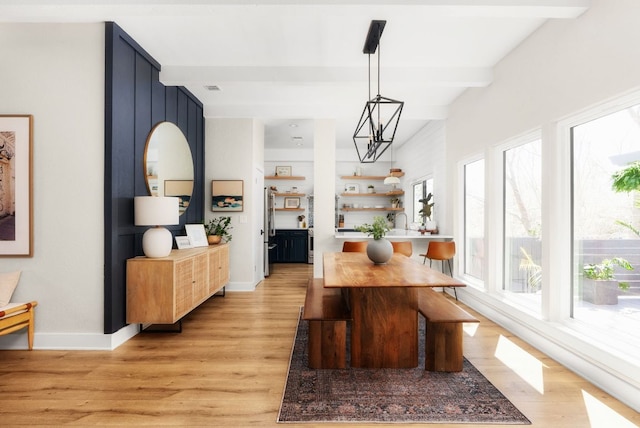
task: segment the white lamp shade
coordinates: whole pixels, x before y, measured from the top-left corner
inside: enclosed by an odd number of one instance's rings
[[[384,179],[384,184],[387,185],[395,185],[400,184],[400,181],[398,177],[393,176],[389,176]]]
[[[179,223],[179,198],[175,197],[138,196],[134,198],[134,225],[141,226],[175,225]]]

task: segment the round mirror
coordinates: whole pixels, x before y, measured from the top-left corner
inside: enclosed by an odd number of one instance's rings
[[[149,193],[153,196],[174,196],[179,198],[180,215],[184,213],[189,205],[193,190],[194,169],[191,151],[185,136],[177,126],[170,122],[161,122],[154,127],[147,138],[144,156],[145,179]]]

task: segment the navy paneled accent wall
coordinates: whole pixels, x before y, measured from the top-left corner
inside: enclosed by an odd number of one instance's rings
[[[143,162],[144,150],[148,134],[157,123],[164,121],[173,122],[182,130],[190,146],[194,163],[194,191],[187,212],[180,217],[181,225],[168,228],[175,234],[183,234],[185,223],[203,223],[204,213],[204,125],[203,106],[189,91],[180,87],[165,87],[159,80],[160,65],[140,46],[115,23],[107,22],[106,27],[105,50],[105,140],[104,239],[105,245],[104,330],[106,334],[115,332],[126,325],[126,259],[142,254],[141,243],[144,228],[134,226],[133,196],[147,195]]]

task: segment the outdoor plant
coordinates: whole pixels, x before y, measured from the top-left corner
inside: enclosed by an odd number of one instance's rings
[[[636,161],[631,163],[623,169],[614,173],[612,176],[612,189],[616,192],[624,192],[629,193],[635,191],[640,191],[640,161]],[[632,225],[626,222],[620,220],[616,220],[616,223],[628,229],[637,236],[640,236],[640,231]],[[636,201],[636,206],[640,209],[640,199]]]
[[[229,231],[234,227],[230,225],[231,221],[231,217],[221,216],[223,217],[212,218],[206,225],[205,223],[205,228],[207,235],[216,235],[220,236],[224,242],[229,242],[232,240],[232,236]]]
[[[364,224],[355,228],[356,230],[361,232],[366,233],[371,236],[376,240],[383,238],[390,229],[387,222],[383,216],[375,216],[372,224]]]
[[[426,197],[419,200],[418,202],[422,203],[423,205],[422,209],[418,212],[422,215],[423,219],[426,219],[431,220],[432,210],[433,205],[434,206],[433,202],[429,202],[432,198],[432,193],[429,193]]]
[[[627,270],[633,270],[633,268],[627,260],[622,258],[617,257],[610,259],[603,259],[600,263],[594,264],[596,263],[585,264],[583,267],[583,271],[584,277],[594,280],[613,281],[615,280],[615,274],[614,270],[617,265]],[[630,285],[626,282],[622,282],[618,281],[618,287],[623,290],[628,290]]]

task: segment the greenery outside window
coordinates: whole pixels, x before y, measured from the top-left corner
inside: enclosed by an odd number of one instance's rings
[[[542,270],[541,219],[542,214],[541,205],[542,182],[541,177],[541,139],[534,137],[529,137],[535,139],[503,150],[503,190],[504,194],[503,215],[504,222],[503,245],[503,280],[502,287],[507,299],[523,305],[537,313],[541,312],[542,296]]]
[[[640,222],[639,194],[637,190],[616,188],[613,184],[613,176],[629,168],[630,163],[640,161],[640,104],[585,120],[571,128],[573,231],[573,278],[571,306],[571,317],[609,336],[616,335],[626,346],[633,344],[640,347],[640,338],[637,333],[640,328],[640,237],[638,233]]]

